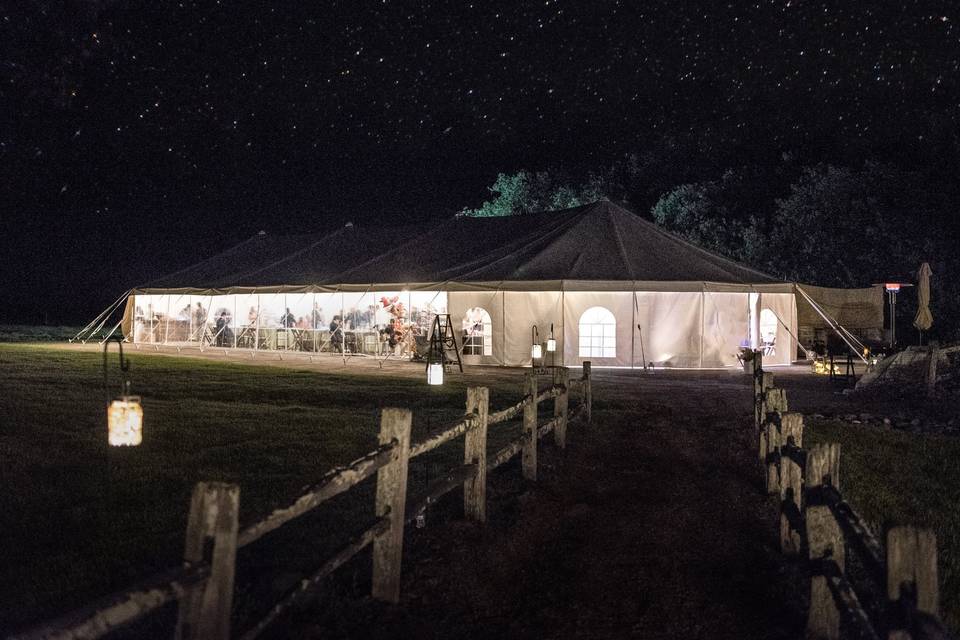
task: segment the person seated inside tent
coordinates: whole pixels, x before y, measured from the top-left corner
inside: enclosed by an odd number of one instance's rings
[[[281,319],[281,326],[285,328],[293,328],[296,324],[296,319],[294,315],[290,311],[289,307],[287,307],[284,314]]]
[[[227,311],[223,310],[215,321],[215,343],[217,347],[229,346],[232,341],[232,336],[228,341],[229,329],[229,316],[227,315]]]
[[[200,302],[196,302],[196,308],[193,315],[194,322],[196,327],[202,326],[206,321],[207,313],[203,306]]]
[[[384,328],[379,333],[384,352],[388,352],[392,350],[396,347],[397,343],[396,331],[392,322],[388,322]]]
[[[338,352],[342,352],[344,336],[342,325],[342,319],[340,315],[335,315],[329,326],[330,334],[330,341],[334,349]]]

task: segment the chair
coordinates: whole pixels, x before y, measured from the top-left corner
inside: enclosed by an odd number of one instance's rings
[[[776,337],[772,337],[769,342],[765,340],[761,342],[761,348],[764,356],[771,356],[776,354],[775,344],[776,340]]]

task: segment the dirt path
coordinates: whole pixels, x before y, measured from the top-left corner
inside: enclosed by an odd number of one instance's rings
[[[459,520],[456,503],[432,515],[427,528],[410,532],[405,553],[403,600],[399,607],[384,607],[362,598],[344,597],[342,585],[294,621],[289,636],[399,638],[793,638],[802,626],[802,612],[787,606],[801,581],[775,551],[776,512],[773,504],[760,494],[750,426],[751,392],[746,377],[723,374],[661,374],[646,376],[601,372],[596,380],[594,428],[574,427],[565,453],[545,445],[541,457],[541,478],[535,486],[523,486],[516,466],[497,471],[492,481],[491,521],[484,527]]]

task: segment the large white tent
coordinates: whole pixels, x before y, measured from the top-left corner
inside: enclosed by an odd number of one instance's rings
[[[225,348],[331,352],[330,323],[338,321],[350,337],[349,352],[381,354],[378,331],[400,317],[410,333],[426,333],[435,314],[449,312],[467,364],[530,365],[534,325],[542,342],[552,333],[558,344],[554,363],[575,366],[588,359],[596,366],[639,367],[651,362],[658,367],[735,367],[739,348],[744,345],[765,350],[765,364],[789,364],[796,354],[797,314],[795,286],[697,247],[606,200],[569,210],[500,218],[455,218],[431,228],[365,228],[349,225],[328,234],[292,236],[259,234],[215,257],[129,292],[122,325],[126,337],[135,343],[212,344]]]

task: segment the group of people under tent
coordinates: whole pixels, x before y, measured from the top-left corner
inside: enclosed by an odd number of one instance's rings
[[[309,314],[296,316],[289,307],[284,307],[282,313],[271,314],[259,306],[250,306],[244,322],[238,326],[235,335],[233,312],[225,307],[217,308],[212,315],[202,302],[184,306],[173,321],[147,303],[146,310],[137,305],[134,317],[134,341],[139,342],[199,342],[219,347],[247,346],[252,347],[255,343],[264,348],[263,336],[270,336],[279,332],[287,334],[286,339],[279,342],[289,349],[317,350],[354,353],[377,351],[377,355],[394,354],[400,356],[417,357],[420,347],[426,344],[431,314],[415,313],[418,321],[408,322],[403,304],[396,296],[392,298],[381,297],[379,311],[374,304],[363,310],[351,309],[345,314],[336,314],[327,324],[323,309],[315,302]],[[266,348],[277,348],[277,343],[270,340]]]

